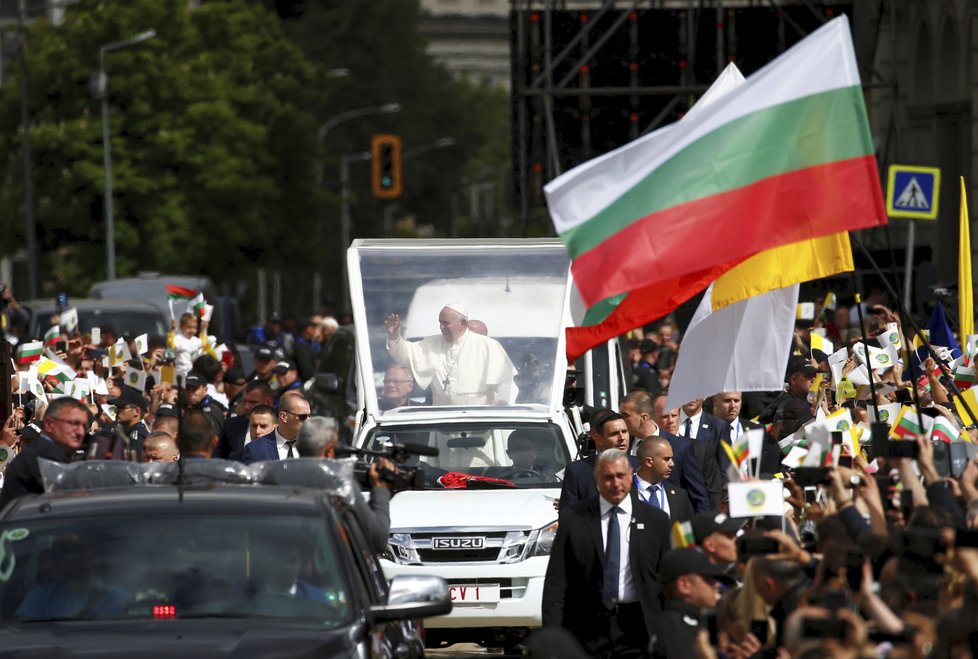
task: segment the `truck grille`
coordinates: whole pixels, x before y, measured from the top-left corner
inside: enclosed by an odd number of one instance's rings
[[[466,563],[492,563],[515,562],[523,558],[529,533],[523,530],[513,531],[500,530],[486,531],[462,531],[454,530],[450,532],[422,532],[392,535],[391,541],[392,549],[397,552],[403,562],[427,564]]]

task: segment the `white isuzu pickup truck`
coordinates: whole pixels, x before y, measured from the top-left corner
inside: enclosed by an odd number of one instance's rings
[[[572,320],[569,264],[565,248],[554,239],[492,240],[356,240],[348,251],[348,268],[357,334],[358,412],[355,446],[376,451],[397,444],[422,445],[439,453],[412,460],[425,474],[423,489],[400,492],[391,501],[392,526],[388,551],[381,561],[387,578],[418,573],[435,574],[448,580],[454,605],[451,615],[426,621],[427,643],[434,646],[466,641],[494,648],[515,649],[531,628],[540,626],[543,582],[558,520],[553,500],[559,496],[563,467],[576,458],[579,427],[565,405],[566,364],[564,329]],[[411,341],[439,334],[438,314],[445,305],[465,306],[471,320],[482,320],[490,337],[500,343],[519,372],[514,381],[519,390],[512,404],[432,406],[430,392],[415,386],[407,403],[390,409],[382,394],[385,374],[394,363],[387,350],[385,320],[393,312],[401,318],[401,338]],[[580,383],[590,404],[615,404],[625,385],[618,347],[613,341],[580,361],[581,368],[602,371]],[[387,378],[403,378],[403,370]]]

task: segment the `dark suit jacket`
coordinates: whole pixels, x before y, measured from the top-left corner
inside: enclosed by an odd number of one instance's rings
[[[594,479],[594,469],[598,455],[593,455],[570,463],[565,469],[561,488],[560,501],[561,510],[582,501],[598,495],[598,493]],[[638,470],[638,460],[633,456],[629,456],[629,461],[632,468]]]
[[[543,626],[561,626],[573,633],[586,649],[596,641],[601,626],[594,624],[606,611],[601,601],[605,552],[601,529],[599,497],[595,496],[567,508],[561,507],[560,522],[547,568],[542,601]],[[661,590],[657,578],[661,557],[670,549],[670,521],[663,511],[646,505],[633,506],[629,543],[630,566],[639,597],[647,634],[662,611]]]
[[[696,513],[713,509],[709,495],[698,460],[693,449],[693,440],[668,433],[660,428],[659,435],[669,441],[673,450],[674,467],[668,481],[685,489]]]
[[[29,494],[39,494],[44,492],[43,484],[38,459],[42,458],[61,463],[70,463],[75,456],[75,451],[42,435],[25,447],[23,451],[14,458],[7,468],[2,491],[0,495],[0,509],[21,496]]]
[[[273,460],[280,460],[279,456],[276,441],[277,434],[273,432],[265,436],[251,442],[245,446],[241,452],[239,461],[245,464],[250,464],[254,462]]]
[[[694,515],[693,509],[687,493],[683,488],[674,485],[666,481],[665,489],[669,507],[669,515],[672,522],[691,522]],[[633,487],[631,493],[634,502],[638,505],[652,505],[640,499],[635,487]],[[657,509],[659,509],[655,506],[651,506]]]
[[[728,424],[721,419],[706,412],[702,412],[696,437],[693,441],[694,448],[709,495],[713,507],[718,508],[727,482],[725,465],[729,465],[729,460],[726,456],[720,444],[721,437]]]
[[[214,457],[228,459],[234,454],[240,452],[244,446],[244,442],[248,429],[250,419],[246,416],[245,415],[228,418],[223,425]]]

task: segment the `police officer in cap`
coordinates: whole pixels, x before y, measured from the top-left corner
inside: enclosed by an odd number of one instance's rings
[[[299,371],[296,363],[292,360],[287,358],[283,358],[276,363],[273,369],[278,387],[276,391],[276,407],[283,395],[290,391],[299,390],[301,391],[303,383],[299,376]]]
[[[143,442],[150,432],[144,420],[148,407],[148,403],[145,397],[139,390],[129,386],[123,386],[120,396],[107,400],[108,404],[115,407],[116,421],[108,429],[110,436],[105,456],[99,455],[99,450],[95,451],[96,457],[114,459],[131,459],[140,462]],[[126,441],[120,442],[120,433],[125,436]]]
[[[185,411],[197,409],[201,410],[211,418],[215,426],[216,431],[219,435],[226,416],[226,409],[207,394],[207,381],[203,375],[195,371],[190,371],[185,378],[184,389]]]
[[[673,549],[664,556],[660,565],[659,580],[666,598],[666,605],[663,614],[657,617],[655,628],[650,637],[649,656],[666,658],[688,656],[695,644],[701,623],[700,617],[702,608],[715,608],[719,595],[718,589],[721,581],[728,581],[724,566],[712,563],[704,553],[694,548]]]

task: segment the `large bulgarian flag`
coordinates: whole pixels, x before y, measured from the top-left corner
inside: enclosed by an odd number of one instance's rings
[[[767,249],[886,223],[878,172],[847,17],[835,18],[741,84],[726,84],[708,104],[705,97],[680,121],[571,170],[549,183],[545,190],[554,225],[571,256],[575,286],[588,312],[579,327],[568,330],[568,357],[572,359],[602,341],[667,314],[737,264]]]

